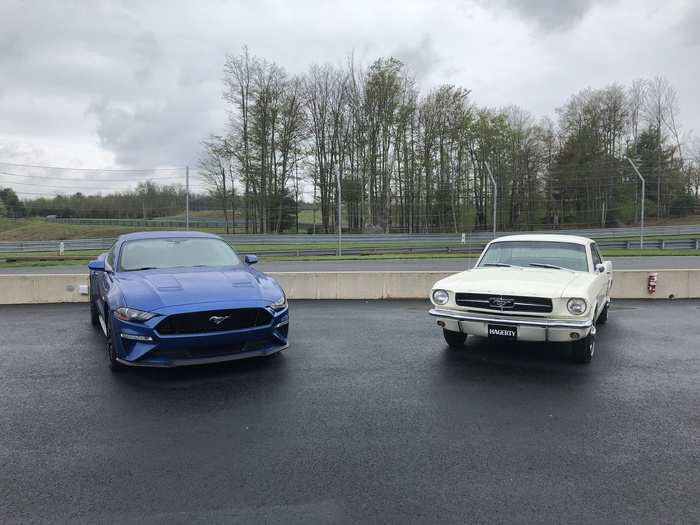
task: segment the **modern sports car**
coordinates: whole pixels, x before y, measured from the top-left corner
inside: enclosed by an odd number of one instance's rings
[[[110,250],[88,265],[91,322],[102,329],[106,338],[106,353],[113,371],[128,366],[147,366],[162,367],[219,362],[274,354],[288,347],[289,309],[285,293],[276,281],[251,267],[258,259],[253,255],[247,255],[242,260],[224,240],[215,235],[193,232],[146,232],[120,236]]]

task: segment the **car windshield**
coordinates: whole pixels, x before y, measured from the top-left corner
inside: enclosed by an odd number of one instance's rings
[[[545,241],[506,241],[492,243],[482,258],[479,267],[498,266],[508,266],[556,268],[568,269],[578,271],[588,271],[587,257],[584,245],[573,243]]]
[[[212,238],[163,238],[159,239],[146,239],[129,241],[124,244],[121,252],[120,267],[121,271],[133,271],[147,269],[204,266],[231,266],[240,264],[240,260],[232,248],[224,241]]]

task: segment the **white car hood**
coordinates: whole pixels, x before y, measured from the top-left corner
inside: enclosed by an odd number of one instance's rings
[[[586,287],[593,277],[589,273],[564,270],[533,268],[497,268],[478,268],[456,274],[441,280],[434,285],[434,289],[445,289],[455,292],[462,292],[552,298],[565,297],[568,288],[571,292],[582,287]]]

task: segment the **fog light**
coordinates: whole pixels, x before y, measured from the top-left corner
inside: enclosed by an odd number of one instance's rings
[[[135,335],[124,333],[120,333],[121,337],[124,339],[141,342],[151,342],[153,341],[152,337],[148,336],[139,335]]]
[[[570,334],[570,338],[574,340],[578,339],[580,337],[578,333],[576,332],[571,332]]]
[[[440,320],[438,321],[437,322],[438,326],[443,327],[445,327],[445,322]]]

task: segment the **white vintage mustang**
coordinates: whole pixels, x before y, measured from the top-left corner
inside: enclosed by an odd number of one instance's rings
[[[468,334],[504,340],[555,342],[571,342],[573,349],[573,357],[577,362],[590,363],[595,350],[596,324],[600,325],[606,323],[610,301],[609,293],[612,283],[612,262],[602,260],[595,242],[588,238],[563,235],[515,235],[495,239],[487,245],[473,269],[450,276],[437,282],[432,289],[431,298],[434,307],[430,311],[443,331],[446,342],[452,347],[462,347]]]

